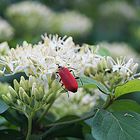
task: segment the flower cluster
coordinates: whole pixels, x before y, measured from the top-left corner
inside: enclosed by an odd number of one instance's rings
[[[103,17],[113,17],[119,19],[117,20],[122,19],[123,21],[123,19],[131,21],[129,20],[135,20],[137,17],[138,16],[136,10],[130,5],[126,2],[124,1],[119,2],[121,1],[110,1],[112,2],[107,2],[101,5],[99,9],[100,13]]]
[[[45,31],[52,33],[58,33],[62,35],[68,34],[67,35],[79,36],[83,36],[90,32],[91,27],[92,29],[92,24],[91,20],[87,17],[86,16],[74,11],[70,12],[68,11],[64,13],[57,13],[40,3],[31,1],[24,1],[26,2],[22,2],[15,4],[14,4],[9,7],[8,8],[6,12],[8,18],[11,22],[12,24],[15,28],[18,33],[18,34],[23,35],[27,33],[32,34],[40,34],[44,32]]]
[[[109,90],[113,92],[115,88],[119,85],[123,84],[129,80],[131,80],[136,72],[137,72],[138,64],[133,62],[133,60],[132,58],[127,61],[126,60],[124,57],[116,58],[116,60],[109,56],[105,57],[102,57],[99,61],[96,66],[92,66],[92,67],[86,69],[85,72],[86,75],[91,77],[96,80],[99,81],[106,86]]]
[[[96,60],[96,55],[92,54],[95,52],[89,48],[84,46],[82,47],[75,45],[71,37],[66,38],[66,37],[61,38],[56,35],[57,36],[50,36],[44,35],[46,36],[42,36],[43,42],[39,42],[38,44],[34,45],[25,42],[24,41],[22,46],[17,46],[16,50],[12,48],[9,52],[8,55],[3,57],[2,60],[6,73],[11,73],[24,72],[28,75],[33,75],[37,77],[41,77],[41,78],[45,75],[51,74],[57,71],[58,69],[58,65],[63,66],[74,68],[76,73],[79,73],[83,71],[86,66],[91,65],[96,62],[94,62],[94,57]]]
[[[16,29],[17,32],[18,30],[18,34],[22,34],[29,33],[33,34],[40,33],[38,34],[45,32],[43,31],[47,31],[49,29],[49,25],[50,19],[53,15],[53,12],[47,7],[42,4],[35,2],[26,1],[22,2],[19,3],[15,4],[14,4],[9,7],[8,8],[6,12],[7,16],[11,22],[12,24]]]
[[[58,71],[58,65],[68,67],[74,68],[76,74],[84,73],[87,75],[92,77],[98,81],[104,83],[109,87],[116,86],[125,82],[131,78],[136,72],[138,66],[139,65],[134,63],[132,59],[131,58],[128,62],[123,58],[117,59],[117,61],[113,60],[113,58],[109,57],[105,57],[98,54],[98,48],[97,46],[96,50],[94,46],[85,45],[81,46],[75,45],[71,37],[66,38],[66,37],[60,38],[62,37],[54,36],[49,35],[51,36],[43,35],[45,36],[42,36],[43,41],[38,43],[38,44],[33,45],[26,42],[25,43],[24,41],[22,46],[17,46],[17,48],[15,49],[11,49],[8,54],[8,55],[2,57],[1,63],[3,64],[5,72],[7,73],[11,73],[24,72],[29,76],[30,75],[40,78],[46,81],[47,81],[46,75],[51,75],[57,71]]]
[[[122,57],[126,57],[126,60],[130,60],[128,59],[132,58],[137,62],[139,62],[139,58],[137,52],[131,47],[127,44],[125,43],[116,43],[118,42],[114,43],[102,42],[98,44],[101,48],[105,48],[105,49],[109,50],[110,54],[113,58],[116,58],[121,56]]]
[[[38,110],[46,108],[49,104],[55,100],[56,96],[58,96],[59,91],[60,87],[57,83],[56,85],[56,81],[54,81],[50,83],[45,84],[40,80],[39,80],[32,76],[31,77],[30,75],[29,80],[25,80],[25,78],[23,77],[21,77],[20,82],[17,82],[17,80],[14,80],[14,87],[9,86],[9,92],[5,94],[2,94],[2,97],[6,103],[10,105],[13,108],[17,110],[22,112],[28,117],[29,114],[33,112],[36,113]],[[53,88],[53,92],[52,90]]]
[[[81,14],[77,12],[71,11],[67,11],[63,13],[56,14],[55,18],[53,20],[53,24],[54,22],[52,29],[52,31],[57,32],[63,35],[68,34],[66,35],[79,36],[86,36],[84,35],[88,34],[92,27],[92,23],[91,20],[84,15]]]
[[[0,19],[0,41],[10,40],[13,36],[14,34],[14,30],[8,22],[1,18]]]
[[[3,97],[7,103],[11,103],[14,107],[18,105],[22,111],[26,108],[28,110],[26,106],[30,106],[30,109],[36,110],[36,105],[32,106],[32,100],[39,107],[44,106],[44,102],[50,104],[54,102],[50,102],[52,99],[48,102],[43,98],[49,99],[51,95],[55,94],[55,99],[57,98],[56,93],[57,92],[61,94],[62,89],[58,83],[54,76],[58,69],[58,65],[70,68],[73,68],[76,75],[84,74],[92,78],[105,85],[110,91],[114,90],[116,86],[122,84],[131,79],[136,72],[138,64],[133,62],[133,58],[127,61],[123,58],[118,58],[115,61],[112,57],[106,56],[101,56],[98,51],[98,47],[96,47],[84,44],[83,46],[75,45],[71,37],[66,38],[66,36],[62,38],[57,35],[55,36],[49,35],[51,36],[44,35],[42,37],[42,41],[37,44],[33,45],[26,42],[23,42],[22,46],[18,46],[14,50],[13,48],[9,51],[7,55],[1,56],[1,63],[3,70],[3,74],[14,74],[20,72],[25,72],[29,79],[30,80],[26,80],[21,77],[20,83],[16,82],[13,90],[10,86],[9,92],[11,92],[3,96]],[[89,94],[85,95],[82,91],[78,91],[82,93],[76,95],[78,96],[69,97],[74,107],[73,101],[77,100],[76,101],[76,105],[79,101],[79,105],[83,106],[86,105],[84,111],[89,109],[94,106],[93,98],[98,99],[93,96]],[[53,108],[58,108],[57,107],[57,101]],[[63,98],[67,98],[66,94],[62,99],[62,100],[66,100]],[[56,86],[51,86],[54,82]],[[85,102],[86,99],[88,101],[87,105]],[[77,112],[80,116],[81,111]],[[61,89],[60,91],[56,90],[57,89]],[[70,113],[72,109],[69,109]],[[35,87],[35,92],[33,91]],[[55,115],[55,113],[54,109],[53,111]],[[25,106],[22,104],[25,103]],[[45,89],[44,91],[43,86]]]
[[[0,43],[0,56],[2,56],[7,55],[10,50],[9,46],[7,42],[4,42]]]

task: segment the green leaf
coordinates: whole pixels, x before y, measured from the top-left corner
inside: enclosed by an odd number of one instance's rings
[[[26,138],[23,138],[23,137],[18,131],[14,130],[8,130],[10,129],[6,130],[0,130],[0,140],[23,140]]]
[[[121,86],[118,86],[115,90],[115,97],[118,98],[118,97],[123,95],[126,94],[133,92],[140,91],[140,80],[136,79],[134,80],[132,80],[128,82]]]
[[[82,125],[76,123],[74,124],[69,124],[65,125],[55,126],[46,131],[46,132],[43,136],[43,140],[47,140],[45,139],[51,140],[52,138],[59,137],[72,137],[83,138],[82,129]]]
[[[111,111],[131,111],[135,112],[140,113],[140,104],[139,104],[135,101],[127,99],[120,99],[122,100],[117,100],[113,102],[113,104],[108,107],[108,110]]]
[[[102,84],[97,81],[92,79],[88,77],[87,77],[83,76],[85,77],[80,77],[81,81],[82,81],[83,85],[83,86],[87,86],[85,87],[90,86],[91,89],[91,87],[95,88],[95,85],[97,87],[103,92],[107,94],[110,94],[109,90]],[[82,85],[78,85],[81,86],[82,86]]]
[[[42,139],[44,140],[48,139],[46,140],[51,140],[56,137],[70,137],[83,138],[83,125],[87,125],[83,122],[78,123],[80,122],[76,123],[68,124],[65,124],[54,126],[47,130],[46,131],[42,136]],[[66,116],[55,122],[56,123],[61,122],[68,121],[79,118],[80,117],[74,116]]]
[[[84,134],[84,140],[95,140],[92,135],[90,132],[90,134],[88,133],[86,134]]]
[[[0,126],[6,123],[7,121],[4,117],[0,116]]]
[[[13,81],[15,78],[18,82],[19,81],[21,76],[24,76],[26,80],[28,78],[24,72],[19,72],[21,73],[17,73],[13,75],[13,74],[6,76],[1,76],[0,78],[0,82],[4,83],[8,83],[12,85],[13,83]]]
[[[110,56],[111,55],[109,51],[110,50],[105,49],[107,48],[99,47],[98,54],[102,56]]]
[[[31,136],[30,140],[42,140],[42,136],[38,135],[31,135]]]
[[[100,110],[93,119],[92,126],[92,133],[93,137],[97,140],[132,140],[139,140],[140,138],[140,114],[132,112],[111,112],[113,113],[104,110]]]
[[[133,100],[140,104],[140,92],[131,92],[133,93],[122,95],[124,96],[120,96],[119,98],[116,99],[128,99]]]
[[[2,116],[9,122],[12,124],[16,125],[17,126],[21,126],[19,127],[26,128],[27,126],[27,118],[22,114],[15,110],[10,108],[11,109],[9,109],[0,115]]]
[[[5,102],[0,99],[0,114],[1,114],[6,111],[9,107]]]

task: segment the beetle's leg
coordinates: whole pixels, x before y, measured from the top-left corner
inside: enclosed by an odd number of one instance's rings
[[[64,86],[64,85],[60,80],[61,86],[64,90],[65,89]]]
[[[71,73],[72,71],[73,76],[74,74],[75,79],[79,79],[82,85],[83,85],[83,83],[80,77],[75,76],[75,74],[73,70],[70,70]]]
[[[61,83],[61,87],[63,88],[64,84],[63,84],[61,79],[59,75],[58,76],[58,72],[56,72],[56,77],[57,75],[56,79],[57,79],[59,83]],[[58,80],[58,79],[59,79],[60,80]]]
[[[64,85],[61,81],[61,79],[58,81],[61,83],[61,87],[66,91],[67,91],[64,87]]]
[[[63,82],[61,86],[65,92],[66,92],[68,96],[69,98],[69,95],[68,90],[67,90],[62,86],[64,86]]]
[[[79,79],[82,85],[83,85],[83,83],[80,77],[75,77],[75,79]]]
[[[60,77],[57,71],[56,73],[56,79],[58,80],[59,78],[59,82],[61,78]]]
[[[59,77],[56,73],[56,79],[60,78]]]
[[[77,69],[70,67],[66,67],[69,69],[71,70],[69,71],[75,70]]]
[[[56,78],[60,77],[59,76],[57,71],[56,74],[57,77]]]
[[[67,90],[66,94],[67,93],[69,99],[69,94]]]
[[[75,75],[73,76],[76,77],[74,72],[73,69],[68,70],[73,73],[71,74]]]
[[[61,79],[59,79],[59,81],[63,86],[63,83],[61,83]]]
[[[57,75],[56,79],[60,78],[58,82],[61,83],[61,88],[62,86],[63,90],[65,90],[67,94],[68,93],[68,89],[67,91],[64,87],[64,84],[63,84],[61,79],[59,75],[58,76],[58,72],[56,72],[56,77]],[[69,98],[69,93],[68,96]]]

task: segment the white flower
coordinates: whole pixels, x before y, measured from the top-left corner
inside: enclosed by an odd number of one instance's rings
[[[128,81],[134,78],[134,77],[136,73],[138,68],[138,64],[134,62],[132,58],[128,60],[125,59],[125,57],[122,57],[114,59],[112,57],[108,56],[103,56],[105,57],[95,54],[97,53],[93,53],[94,57],[91,60],[96,61],[95,64],[91,61],[90,61],[90,65],[87,65],[84,72],[86,76],[88,76],[99,82],[100,82],[104,85],[111,91],[113,92],[116,87],[117,86],[123,84]],[[89,54],[88,59],[90,56]]]
[[[13,4],[7,8],[6,14],[9,19],[14,27],[15,27],[17,32],[21,35],[29,33],[34,35],[35,34],[40,34],[46,31],[52,33],[58,33],[62,35],[66,35],[64,34],[75,36],[83,36],[87,35],[90,31],[92,27],[92,23],[90,19],[84,15],[81,14],[73,11],[69,11],[61,13],[57,13],[53,11],[46,6],[40,3],[31,1],[26,1],[14,4]]]
[[[131,59],[128,59],[130,60],[126,62],[125,58],[121,58],[119,59],[118,57],[116,61],[111,58],[112,57],[107,57],[107,61],[108,63],[111,67],[109,68],[111,68],[113,72],[118,72],[122,75],[128,75],[126,76],[131,77],[133,75],[137,72],[138,64],[133,62],[133,61],[132,57]]]
[[[0,44],[0,55],[6,55],[10,50],[10,49],[7,42],[3,42],[1,43]]]
[[[28,75],[33,75],[38,77],[42,77],[45,75],[51,74],[57,71],[58,71],[58,65],[74,69],[75,73],[78,73],[83,72],[85,67],[91,65],[94,61],[94,57],[96,60],[96,55],[94,55],[94,52],[90,48],[83,46],[81,47],[77,45],[75,45],[71,37],[66,38],[66,36],[62,38],[57,35],[55,36],[49,35],[51,36],[44,35],[43,37],[42,35],[43,42],[39,42],[38,44],[33,45],[26,42],[25,43],[24,41],[22,46],[17,46],[16,50],[12,48],[9,52],[8,55],[3,57],[3,62],[6,67],[4,68],[9,68],[5,70],[11,73],[15,73],[23,71],[24,72]]]
[[[137,53],[132,47],[127,44],[122,42],[123,43],[113,42],[115,43],[102,42],[98,44],[100,45],[99,46],[102,48],[106,48],[105,49],[109,50],[110,54],[113,58],[119,57],[122,56],[120,57],[125,57],[127,61],[128,60],[132,58],[136,61],[134,62],[139,62],[139,58],[140,59]]]
[[[79,50],[79,52],[77,52],[77,54],[75,58],[76,62],[75,60],[75,65],[77,64],[76,61],[80,63],[80,65],[77,65],[78,69],[81,69],[80,73],[81,72],[82,74],[85,70],[87,68],[91,67],[96,68],[98,64],[104,57],[100,55],[97,54],[98,50],[98,46],[96,46],[96,47],[85,44],[81,46]]]
[[[121,19],[119,18],[123,19],[130,20],[134,20],[137,18],[137,14],[136,11],[131,5],[124,1],[110,1],[112,2],[107,2],[103,4],[99,7],[99,10],[102,16],[107,17],[115,17],[117,19]]]
[[[51,19],[52,18],[54,13],[46,6],[40,3],[32,1],[23,1],[25,2],[21,2],[14,4],[13,4],[8,7],[6,12],[7,16],[11,22],[14,27],[15,27],[17,32],[22,35],[25,34],[29,33],[32,34],[37,34],[43,33],[43,32],[48,30],[49,28],[49,23]]]
[[[89,33],[93,25],[90,19],[87,17],[86,16],[74,11],[67,11],[65,12],[56,14],[55,18],[52,20],[53,24],[52,29],[54,32],[58,32],[63,35],[68,34],[66,35],[77,36],[84,36]],[[56,25],[55,23],[56,21]]]
[[[58,70],[58,65],[63,66],[61,67],[66,67],[69,69],[73,69],[76,76],[80,76],[79,75],[84,73],[89,76],[100,82],[102,82],[108,86],[106,87],[110,87],[121,84],[132,78],[133,76],[136,72],[138,67],[138,64],[133,62],[133,58],[128,61],[125,61],[127,60],[121,58],[117,58],[117,60],[112,59],[114,58],[101,56],[100,55],[96,53],[98,52],[98,47],[96,48],[93,46],[85,45],[81,46],[75,45],[72,39],[72,37],[68,37],[68,38],[65,36],[62,38],[57,35],[55,36],[50,35],[50,36],[45,35],[43,36],[42,37],[43,41],[38,43],[38,44],[33,45],[26,42],[25,43],[24,41],[22,46],[17,46],[17,48],[15,49],[11,49],[7,55],[2,57],[1,59],[1,63],[4,67],[3,72],[5,69],[6,73],[10,73],[25,72],[29,77],[29,75],[33,75],[42,79],[45,81],[47,80],[47,75],[51,75],[57,72]]]
[[[0,41],[10,40],[13,36],[14,35],[14,31],[10,24],[5,20],[1,18],[0,19]]]

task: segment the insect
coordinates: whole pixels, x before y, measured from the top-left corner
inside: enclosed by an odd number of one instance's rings
[[[69,70],[67,67],[63,67],[58,65],[58,72],[57,72],[59,75],[61,79],[59,80],[62,81],[62,87],[64,85],[66,90],[68,91],[75,92],[73,93],[77,92],[78,88],[78,84],[76,80],[77,79],[80,77],[76,77],[73,75],[72,75],[71,71],[73,70]]]

